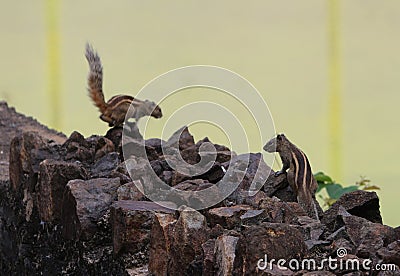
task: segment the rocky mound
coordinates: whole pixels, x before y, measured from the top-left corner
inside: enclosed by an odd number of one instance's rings
[[[9,179],[4,179],[0,195],[0,267],[3,274],[33,274],[56,275],[60,274],[159,275],[300,275],[313,272],[326,275],[375,275],[395,275],[399,273],[400,257],[400,229],[382,225],[377,194],[359,190],[345,195],[323,214],[320,209],[321,221],[310,219],[296,202],[284,175],[275,178],[272,170],[265,164],[260,153],[237,155],[224,146],[213,144],[206,138],[196,142],[184,126],[167,141],[156,139],[142,140],[138,133],[126,143],[132,148],[142,147],[146,157],[122,149],[122,128],[111,128],[105,136],[92,136],[86,139],[76,131],[66,140],[56,133],[57,139],[36,131],[18,132],[9,143]],[[199,164],[207,153],[204,145],[213,145],[215,159],[207,171],[199,174],[186,174],[175,170],[169,161],[177,153],[189,164]],[[218,196],[222,191],[218,185],[221,181],[236,188],[222,201],[197,211],[191,207],[204,202],[204,197],[198,196],[198,191],[208,191],[207,199]],[[324,260],[359,262],[360,267],[343,266],[331,267]],[[155,185],[158,180],[175,189],[187,192],[179,196]],[[377,264],[393,264],[394,271],[370,271]],[[301,263],[313,259],[316,266],[305,268]],[[152,195],[157,195],[161,202],[156,203],[149,200]],[[0,117],[12,116],[7,114],[3,105]],[[0,125],[2,136],[5,125],[2,120]],[[155,173],[149,176],[148,169]],[[369,265],[362,267],[369,260]]]

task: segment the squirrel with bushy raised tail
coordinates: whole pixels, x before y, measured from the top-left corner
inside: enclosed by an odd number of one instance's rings
[[[295,193],[299,204],[307,213],[310,217],[319,220],[317,207],[314,200],[316,191],[318,186],[317,182],[313,175],[310,164],[305,153],[288,140],[284,134],[278,134],[275,138],[271,139],[263,148],[266,152],[278,152],[281,158],[283,166],[281,170],[276,172],[275,176],[286,173],[287,170],[287,179],[292,189]]]
[[[144,116],[151,116],[155,118],[162,118],[162,113],[161,108],[154,102],[147,100],[140,100],[128,95],[118,95],[114,96],[105,102],[102,86],[103,82],[103,67],[99,56],[97,53],[89,43],[86,44],[86,51],[85,55],[89,65],[90,70],[88,76],[88,89],[89,95],[93,102],[98,108],[101,113],[100,119],[108,123],[110,127],[118,126],[122,126],[125,120],[125,116],[132,104],[134,108],[129,111],[133,114],[128,114],[137,121]]]

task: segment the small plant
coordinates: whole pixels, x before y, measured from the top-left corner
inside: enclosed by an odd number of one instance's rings
[[[378,190],[380,189],[377,185],[372,185],[370,180],[363,176],[362,175],[360,181],[358,181],[353,185],[344,188],[341,184],[335,182],[331,177],[327,175],[322,172],[317,172],[314,176],[318,183],[318,187],[317,191],[319,197],[323,202],[325,207],[329,208],[332,204],[338,200],[343,194],[358,190]],[[324,195],[321,193],[325,188],[327,195]]]

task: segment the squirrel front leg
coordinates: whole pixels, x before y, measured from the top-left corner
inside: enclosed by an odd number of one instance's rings
[[[281,155],[281,159],[283,164],[282,169],[279,171],[275,172],[275,175],[276,177],[282,174],[286,173],[286,172],[290,167],[290,161],[288,159]]]

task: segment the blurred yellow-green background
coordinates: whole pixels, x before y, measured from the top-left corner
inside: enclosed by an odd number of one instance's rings
[[[40,121],[69,135],[74,129],[86,135],[105,134],[108,125],[98,119],[99,114],[87,97],[86,82],[88,67],[84,58],[84,46],[87,41],[92,43],[101,56],[105,73],[104,89],[107,98],[118,93],[136,94],[148,82],[159,75],[175,68],[196,64],[214,65],[229,69],[241,75],[255,86],[268,104],[278,132],[283,132],[309,156],[314,172],[323,171],[345,185],[353,184],[362,176],[366,176],[381,187],[380,196],[384,223],[398,227],[400,220],[397,211],[400,193],[399,179],[400,133],[399,129],[400,47],[400,1],[352,0],[347,1],[329,0],[279,1],[137,1],[130,0],[112,1],[1,1],[0,18],[0,100],[5,100],[18,111],[36,118]],[[226,137],[216,128],[195,127],[191,129],[197,140],[207,136],[214,142],[225,143]],[[172,114],[175,102],[191,101],[188,96],[165,103],[162,107],[166,114]],[[262,151],[258,144],[249,146],[252,151]],[[153,123],[155,129],[163,126],[161,120]]]

